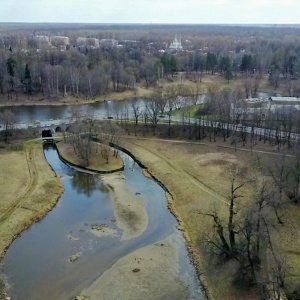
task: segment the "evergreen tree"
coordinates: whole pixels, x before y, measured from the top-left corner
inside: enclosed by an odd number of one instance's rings
[[[30,69],[27,63],[26,63],[25,67],[25,71],[24,80],[23,82],[25,86],[26,92],[28,95],[28,96],[32,94],[32,81]]]
[[[10,92],[14,92],[15,80],[14,80],[16,65],[17,64],[15,59],[12,57],[11,57],[7,59],[6,63],[7,71],[10,76],[9,83],[11,88],[9,94],[8,92],[8,97],[10,97]]]
[[[218,61],[217,57],[215,53],[212,53],[208,52],[207,55],[206,65],[206,69],[207,71],[210,70],[212,75],[215,73],[215,69],[218,63]]]
[[[242,72],[247,72],[245,73],[252,72],[253,72],[254,66],[254,60],[252,56],[253,55],[249,55],[245,54],[242,59],[242,60],[240,68]]]
[[[233,80],[233,74],[231,65],[228,65],[226,70],[225,73],[225,77],[227,80],[229,84],[229,82],[232,78]]]
[[[177,72],[177,62],[175,56],[171,56],[169,64],[170,65],[170,69],[172,76]]]
[[[6,63],[7,69],[8,74],[12,77],[14,77],[15,73],[16,65],[16,61],[13,57],[9,57],[11,58],[8,58]]]

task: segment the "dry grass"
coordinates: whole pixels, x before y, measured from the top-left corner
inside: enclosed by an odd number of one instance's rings
[[[90,161],[88,165],[81,159],[77,156],[72,145],[62,142],[56,143],[60,154],[65,160],[70,162],[76,165],[86,167],[98,171],[110,171],[122,168],[123,162],[120,156],[114,157],[113,154],[113,150],[111,151],[108,164],[106,161],[101,155],[100,151],[100,147],[95,143],[93,143],[92,148],[92,153],[90,159]]]
[[[104,95],[97,97],[93,99],[80,97],[79,98],[70,96],[57,99],[46,99],[36,96],[38,97],[28,99],[27,97],[20,97],[18,101],[11,100],[9,101],[5,98],[0,99],[0,106],[11,106],[34,105],[40,105],[38,106],[47,105],[52,105],[56,106],[61,105],[72,105],[89,104],[99,102],[103,102],[109,100],[119,101],[131,99],[135,97],[143,98],[147,97],[152,93],[154,89],[152,88],[147,89],[142,87],[138,87],[136,91],[130,90],[125,91],[117,93],[118,92],[113,92],[105,96]]]
[[[0,216],[7,211],[8,208],[14,204],[15,200],[19,198],[26,190],[29,187],[30,181],[29,171],[27,166],[26,153],[23,151],[10,151],[2,150],[0,156],[0,177],[1,195],[0,202],[1,200],[0,212]]]
[[[227,202],[229,191],[229,182],[227,170],[230,165],[235,164],[248,170],[248,173],[260,176],[257,170],[259,160],[265,164],[271,163],[279,157],[268,153],[242,151],[217,147],[215,143],[207,143],[206,145],[194,144],[135,138],[136,139],[123,139],[122,144],[137,156],[159,180],[161,180],[172,193],[174,203],[173,207],[175,212],[183,222],[183,226],[189,237],[201,270],[213,297],[217,299],[260,299],[258,291],[254,289],[246,292],[233,287],[232,281],[237,265],[233,262],[220,266],[210,265],[205,254],[201,250],[200,237],[212,230],[212,224],[210,218],[198,214],[198,212],[210,212],[216,209],[221,217],[227,219],[228,215]],[[296,284],[300,277],[300,207],[287,206],[281,211],[286,222],[283,226],[277,224],[275,217],[272,222],[272,239],[276,248],[280,248],[285,255],[289,264],[294,266],[288,280],[288,284]],[[253,203],[255,193],[254,186],[248,185],[242,192],[246,197],[241,200],[239,206],[245,208]]]
[[[207,258],[200,253],[199,248],[199,237],[207,232],[208,228],[213,228],[209,218],[200,215],[199,212],[210,212],[216,209],[222,217],[227,217],[227,210],[228,180],[225,175],[227,167],[233,162],[238,160],[231,155],[226,159],[226,163],[219,166],[217,166],[215,162],[224,157],[223,153],[212,149],[208,146],[190,145],[182,145],[143,140],[136,140],[133,142],[124,141],[124,146],[130,150],[147,166],[152,173],[166,185],[171,192],[173,197],[175,213],[179,216],[197,254],[197,260],[209,287],[214,285],[221,288],[211,289],[212,295],[215,299],[243,299],[243,294],[236,290],[231,290],[231,279],[225,280],[219,276],[221,270],[217,267],[211,268],[207,263]],[[218,276],[213,276],[209,270],[218,270]],[[209,161],[210,159],[214,164],[210,166]],[[250,300],[255,295],[250,293]],[[210,153],[208,157],[204,157],[206,153]]]
[[[282,217],[284,224],[280,226],[274,216],[272,231],[272,238],[274,242],[279,253],[281,253],[281,257],[286,261],[288,266],[287,277],[288,282],[287,286],[287,290],[291,293],[296,286],[299,285],[300,279],[300,206],[288,203],[281,211]]]
[[[31,144],[26,145],[24,151],[15,152],[3,150],[0,156],[0,161],[1,165],[0,172],[1,179],[0,184],[1,191],[7,191],[1,195],[0,201],[1,205],[0,226],[0,256],[3,256],[6,250],[11,243],[22,231],[30,226],[34,222],[42,218],[47,212],[51,210],[56,203],[63,190],[63,187],[60,181],[53,172],[45,159],[41,144]]]

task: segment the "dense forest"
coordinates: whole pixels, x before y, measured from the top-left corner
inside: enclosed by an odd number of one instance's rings
[[[271,84],[276,88],[282,83],[288,96],[299,96],[300,91],[298,79],[300,67],[300,40],[298,27],[246,26],[152,25],[73,25],[69,24],[41,25],[2,24],[0,28],[0,96],[7,99],[18,99],[19,95],[40,96],[49,99],[54,99],[69,96],[92,98],[101,95],[106,95],[112,91],[119,92],[141,86],[158,86],[160,79],[171,78],[180,73],[192,80],[201,80],[201,75],[208,74],[223,76],[229,81],[239,78],[257,80],[263,75],[268,76]],[[108,46],[92,47],[88,45],[78,46],[77,37],[116,40],[119,45],[112,47]],[[35,38],[39,36],[53,36],[67,36],[70,43],[42,43]],[[176,34],[181,37],[183,49],[179,51],[168,49]]]

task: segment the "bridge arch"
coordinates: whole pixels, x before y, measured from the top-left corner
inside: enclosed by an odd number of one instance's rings
[[[55,133],[58,133],[63,131],[63,128],[61,126],[57,126],[56,128],[55,126]]]

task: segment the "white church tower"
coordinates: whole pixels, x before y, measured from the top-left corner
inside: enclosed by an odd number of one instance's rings
[[[182,50],[183,48],[183,47],[181,43],[181,38],[178,39],[177,36],[177,34],[176,34],[174,39],[171,43],[169,47],[169,49],[174,50]]]

